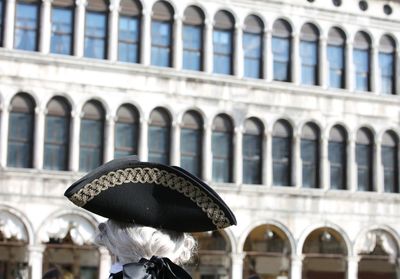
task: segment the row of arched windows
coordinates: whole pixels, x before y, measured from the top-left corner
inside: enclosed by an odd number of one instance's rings
[[[217,11],[213,19],[212,38],[207,38],[205,13],[198,6],[190,6],[185,9],[182,27],[178,38],[182,38],[181,52],[183,69],[205,71],[205,50],[212,53],[212,72],[231,75],[241,67],[244,77],[257,78],[265,78],[267,55],[272,55],[272,79],[279,81],[293,81],[294,68],[293,53],[297,47],[299,52],[300,83],[308,85],[323,85],[321,73],[326,71],[326,84],[332,88],[350,88],[349,82],[357,91],[371,91],[373,82],[379,92],[386,94],[395,94],[398,89],[396,85],[396,39],[387,33],[379,39],[377,66],[373,60],[374,53],[371,36],[365,31],[356,32],[352,46],[347,45],[349,39],[345,31],[338,27],[331,27],[328,33],[326,46],[321,45],[324,40],[318,27],[312,23],[305,23],[300,30],[299,46],[294,42],[293,29],[289,22],[283,19],[278,19],[272,24],[272,38],[267,38],[266,28],[261,18],[255,15],[249,15],[245,18],[243,26],[240,30],[242,36],[238,37],[235,19],[231,12],[224,10]],[[175,11],[167,1],[157,1],[152,8],[150,37],[151,43],[151,65],[167,67],[173,67],[174,49],[178,45],[173,42],[177,37],[174,19]],[[118,21],[117,44],[118,60],[123,62],[142,63],[140,56],[142,51],[140,43],[144,37],[142,7],[137,0],[121,0]],[[89,0],[85,9],[84,38],[84,57],[106,59],[108,55],[109,21],[109,6],[104,0]],[[51,36],[50,53],[73,55],[78,51],[74,47],[74,30],[75,6],[74,1],[64,0],[54,0],[51,9]],[[14,48],[34,51],[39,49],[40,13],[40,1],[20,0],[16,4],[14,43]],[[240,50],[243,66],[235,62],[235,54]],[[379,84],[375,84],[372,71],[377,71],[379,78]],[[0,16],[4,19],[3,12],[5,0],[1,0]],[[351,71],[351,81],[346,79],[346,71]],[[352,48],[352,54],[346,54],[347,48]],[[207,45],[207,40],[212,40],[211,46]],[[266,48],[270,39],[271,49]],[[326,56],[322,54],[326,47]]]
[[[24,93],[19,93],[12,99],[9,120],[8,149],[7,166],[28,168],[32,167],[33,144],[35,124],[34,114],[35,104],[31,97]],[[70,133],[70,105],[63,97],[55,97],[48,103],[45,121],[44,152],[44,168],[54,170],[68,170]],[[88,171],[102,164],[104,160],[105,130],[105,111],[100,102],[91,99],[83,107],[80,121],[79,152],[79,171]],[[212,180],[216,182],[234,182],[233,165],[235,158],[234,145],[235,137],[233,120],[228,114],[219,114],[213,119],[211,142],[212,164]],[[252,117],[245,120],[241,143],[243,184],[264,184],[263,177],[265,160],[264,127],[260,119]],[[292,176],[295,157],[293,145],[293,128],[288,121],[281,119],[276,121],[273,127],[271,156],[272,172],[272,184],[282,186],[296,186]],[[204,128],[202,116],[194,110],[189,110],[184,114],[180,130],[180,165],[197,176],[204,177],[202,162],[204,158]],[[308,122],[301,128],[300,147],[302,178],[302,187],[311,188],[321,188],[321,130],[314,122]],[[171,115],[165,108],[157,107],[150,114],[148,130],[148,161],[171,164]],[[348,168],[349,159],[348,136],[346,129],[340,125],[336,125],[331,128],[328,143],[328,155],[331,189],[349,189]],[[139,153],[139,138],[140,130],[138,110],[131,104],[123,104],[117,111],[114,134],[114,158]],[[355,146],[355,159],[357,167],[357,186],[359,191],[375,191],[375,178],[378,174],[374,170],[374,161],[378,160],[375,150],[375,142],[373,134],[369,128],[363,127],[357,131]],[[383,134],[379,163],[383,165],[384,192],[398,192],[399,144],[398,134],[390,130]]]

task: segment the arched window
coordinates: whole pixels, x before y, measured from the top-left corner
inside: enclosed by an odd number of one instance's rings
[[[373,145],[372,147],[373,142],[373,138],[372,134],[369,129],[365,128],[360,128],[357,133],[356,154],[358,189],[360,191],[373,191]]]
[[[345,41],[345,36],[342,30],[336,27],[332,27],[329,32],[328,37],[327,55],[329,66],[329,87],[334,88],[344,88],[345,72],[345,53],[344,49]]]
[[[14,48],[19,49],[33,51],[38,51],[39,33],[40,4],[40,2],[33,0],[19,0],[16,4],[15,21],[14,44]]]
[[[291,76],[290,74],[291,70],[291,36],[292,30],[290,25],[285,21],[279,18],[273,25],[272,41],[273,63],[273,79],[279,81],[291,81]]]
[[[243,144],[242,148],[243,154],[243,183],[248,184],[262,184],[262,153],[263,131],[263,126],[259,119],[251,118],[246,120],[244,127]]]
[[[234,20],[231,14],[225,11],[219,11],[214,18],[215,23],[213,33],[213,48],[214,54],[213,63],[214,73],[224,74],[228,74],[228,75],[233,73],[233,38]]]
[[[257,16],[251,15],[245,19],[243,34],[244,63],[244,77],[258,78],[262,78],[262,70],[263,58],[262,54],[263,46],[262,42],[263,34],[262,36],[264,27],[262,22]]]
[[[384,133],[383,137],[381,151],[381,155],[383,168],[384,178],[384,191],[391,193],[398,193],[399,191],[398,162],[399,164],[398,143],[398,138],[396,134],[391,131]]]
[[[148,148],[149,152],[148,159],[149,162],[153,162],[165,164],[170,164],[170,134],[171,121],[170,117],[168,113],[165,109],[157,108],[152,111],[150,117],[148,141]]]
[[[24,93],[19,93],[11,100],[11,109],[9,121],[8,141],[7,166],[13,167],[28,168],[32,168],[33,150],[33,146],[34,116],[34,112],[35,104],[32,98],[28,95]]]
[[[203,31],[204,15],[202,10],[195,6],[191,6],[186,9],[184,14],[183,29],[183,69],[196,70],[200,71],[204,69],[203,68],[202,60],[203,56]]]
[[[341,190],[346,189],[347,181],[347,169],[346,158],[347,160],[346,143],[347,135],[345,129],[337,124],[331,129],[329,138],[328,149],[328,157],[330,165],[330,189],[339,189]]]
[[[353,57],[353,62],[355,66],[355,79],[356,83],[354,88],[359,91],[370,91],[370,39],[366,33],[361,31],[356,34],[354,42]]]
[[[104,137],[104,119],[105,113],[103,108],[101,104],[97,101],[88,101],[83,108],[83,116],[81,120],[80,135],[80,148],[79,171],[89,171],[97,167],[103,163]]]
[[[108,6],[105,0],[89,0],[86,8],[85,23],[84,52],[84,56],[91,58],[105,59],[107,55],[107,51],[108,17]]]
[[[75,5],[73,0],[52,0],[51,23],[51,53],[63,54],[68,55],[72,55],[73,49],[73,45],[74,9]]]
[[[396,82],[395,77],[395,53],[396,49],[394,40],[386,35],[381,38],[379,48],[379,66],[380,72],[381,94],[395,94],[396,89],[395,86]]]
[[[303,128],[302,132],[301,143],[302,174],[302,183],[303,187],[308,188],[319,188],[319,141],[320,135],[319,128],[313,123],[307,123]]]
[[[227,115],[221,114],[215,118],[213,123],[212,142],[212,153],[213,157],[212,166],[212,180],[216,182],[232,182],[233,180],[232,176],[233,146],[233,127],[231,119]]]
[[[272,147],[273,173],[273,185],[280,186],[291,186],[291,171],[292,141],[292,129],[290,125],[286,120],[280,120],[275,123],[273,130]]]
[[[132,0],[122,0],[120,3],[119,24],[118,39],[118,60],[124,62],[139,63],[139,50],[140,28],[140,20],[142,9],[141,5],[138,1]]]
[[[172,32],[173,10],[171,6],[167,3],[163,1],[159,1],[154,4],[153,9],[152,24],[151,31],[151,64],[156,66],[171,67],[172,61]]]
[[[117,115],[117,119],[115,125],[114,155],[115,158],[119,158],[130,155],[136,155],[138,151],[138,147],[139,129],[138,125],[139,121],[139,115],[136,109],[131,105],[122,105],[118,110]]]
[[[301,28],[300,45],[301,71],[301,83],[308,85],[318,85],[318,79],[318,45],[319,31],[313,24],[307,23]]]
[[[45,127],[44,157],[44,168],[54,170],[68,170],[68,159],[70,136],[70,115],[71,109],[68,103],[62,97],[55,97],[48,103]]]
[[[202,130],[203,122],[201,116],[197,112],[193,111],[187,111],[183,117],[183,121],[181,129],[181,138],[180,142],[181,148],[181,167],[200,178],[202,174],[201,170],[202,154],[202,137],[203,135]]]

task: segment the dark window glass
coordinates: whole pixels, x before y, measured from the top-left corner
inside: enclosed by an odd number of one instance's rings
[[[106,59],[107,34],[107,14],[103,12],[98,12],[86,11],[85,39],[85,43],[84,56],[91,58]]]
[[[216,182],[232,182],[232,166],[233,152],[232,125],[229,119],[218,115],[214,122],[215,129],[214,127],[212,137],[212,153],[213,157],[212,174],[212,180]]]
[[[381,149],[382,157],[382,161],[384,172],[384,190],[385,192],[394,193],[398,193],[398,155],[397,146],[382,146],[382,151]]]
[[[392,53],[388,53],[380,52],[379,55],[379,61],[381,89],[381,93],[386,94],[394,94],[394,87],[395,89],[394,82],[394,56]]]
[[[138,138],[139,134],[138,125],[138,116],[135,110],[125,105],[119,109],[117,116],[117,120],[115,125],[114,156],[116,158],[120,158],[126,156],[132,155],[136,155],[138,150]]]
[[[363,144],[357,143],[356,146],[356,156],[358,179],[358,190],[361,191],[371,191],[373,190],[372,185],[372,148],[370,144]]]
[[[244,77],[259,78],[261,77],[262,55],[262,34],[257,34],[245,32],[243,34],[244,62]]]
[[[151,116],[151,122],[149,126],[148,147],[149,152],[148,161],[153,162],[165,164],[170,164],[170,121],[168,116],[166,112],[159,110],[154,110]]]
[[[232,31],[228,30],[222,30],[214,29],[213,35],[214,53],[214,73],[225,74],[232,74],[232,59],[233,55],[232,38]]]
[[[344,50],[343,46],[332,45],[328,45],[327,53],[329,65],[329,86],[332,88],[344,88]]]
[[[243,139],[243,183],[248,184],[261,184],[262,162],[262,139],[260,135],[248,134],[244,134]]]
[[[53,53],[64,54],[68,55],[72,54],[73,26],[73,10],[70,8],[53,7],[52,10],[51,20],[52,24],[51,29],[51,52]]]
[[[34,117],[33,112],[24,112],[12,111],[10,114],[9,127],[8,146],[7,165],[11,167],[30,168],[32,167],[33,135]]]
[[[171,50],[172,44],[171,33],[171,23],[162,21],[152,20],[152,43],[151,64],[153,65],[167,67],[171,67]]]
[[[202,36],[203,30],[201,26],[189,25],[185,24],[183,27],[183,68],[191,70],[202,70],[202,62],[201,64],[202,56]]]
[[[346,189],[346,144],[343,142],[331,141],[330,139],[328,147],[330,167],[330,185],[331,189],[342,189],[340,190]]]
[[[4,13],[4,5],[5,1],[3,0],[1,1],[0,2],[0,45],[3,46],[4,36]]]
[[[15,30],[14,48],[19,49],[33,51],[37,50],[38,45],[39,23],[39,6],[35,3],[17,3],[16,7]]]
[[[273,170],[273,185],[280,186],[291,186],[291,167],[290,169],[291,161],[291,139],[288,137],[284,137],[274,136],[272,140],[272,148]]]
[[[201,149],[202,143],[202,134],[201,130],[197,129],[189,128],[181,128],[181,167],[200,178],[201,176],[201,169],[202,147]]]
[[[302,84],[313,85],[317,85],[318,67],[318,43],[314,41],[303,41],[303,39],[300,43],[301,70],[302,75]]]
[[[302,181],[303,187],[308,188],[319,188],[318,178],[319,172],[318,165],[318,159],[319,153],[317,140],[301,139],[301,148],[302,170]]]
[[[119,19],[118,56],[119,61],[135,63],[139,63],[139,45],[138,47],[139,39],[139,18],[131,16],[120,15]]]
[[[275,37],[274,35],[272,38],[273,66],[273,70],[274,80],[283,81],[290,81],[290,42],[289,38]]]
[[[370,75],[370,61],[369,50],[365,49],[354,49],[353,53],[354,59],[356,82],[355,86],[356,90],[361,91],[367,91],[371,88],[369,87],[370,81],[369,82]]]

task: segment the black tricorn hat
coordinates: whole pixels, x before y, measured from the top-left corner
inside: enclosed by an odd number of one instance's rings
[[[97,214],[114,220],[181,232],[198,232],[221,229],[236,224],[235,216],[217,193],[208,185],[195,176],[179,167],[147,162],[139,162],[136,156],[130,156],[113,160],[93,170],[70,186],[64,194],[69,199],[78,206]]]

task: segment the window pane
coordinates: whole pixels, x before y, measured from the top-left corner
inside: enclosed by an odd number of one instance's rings
[[[368,50],[360,49],[354,49],[353,54],[354,58],[356,86],[356,90],[363,91],[368,91],[369,89],[369,68],[370,70],[369,52]]]
[[[139,31],[139,22],[138,18],[125,16],[120,15],[119,19],[118,48],[118,57],[119,61],[129,62],[134,63],[138,63],[139,59],[138,51]]]
[[[248,77],[257,78],[261,78],[261,72],[262,42],[261,44],[262,37],[260,34],[248,33],[245,32],[243,35],[244,60],[244,76]]]
[[[201,145],[202,147],[202,142],[201,131],[193,129],[181,128],[181,167],[193,174],[201,178],[201,161],[202,153],[201,155],[202,150]]]
[[[303,187],[308,188],[318,188],[318,145],[317,141],[313,140],[301,139],[301,148],[302,170],[302,177]]]
[[[329,86],[332,88],[344,88],[344,50],[343,46],[329,45],[327,51],[328,60],[329,64]]]
[[[273,62],[273,66],[274,80],[283,81],[289,81],[290,77],[290,48],[290,42],[288,38],[272,37],[272,42]]]
[[[212,148],[213,160],[212,177],[213,181],[218,182],[232,182],[231,164],[232,160],[232,138],[231,134],[222,132],[216,132],[214,131],[212,135]]]
[[[91,58],[106,59],[106,48],[107,26],[107,17],[105,13],[86,12],[85,40],[85,45],[84,56]]]
[[[93,169],[102,164],[103,158],[103,122],[96,120],[82,119],[81,123],[80,144],[80,163],[79,167],[80,171],[89,171]]]
[[[153,20],[152,25],[152,41],[151,64],[153,65],[167,67],[171,66],[171,22],[165,22]]]
[[[133,155],[137,155],[138,133],[138,128],[136,124],[129,123],[125,123],[117,122],[115,126],[115,151],[114,158],[120,158],[126,156]]]
[[[356,144],[356,158],[358,174],[358,190],[361,191],[372,191],[372,149],[370,145],[358,144]]]
[[[54,116],[46,116],[45,144],[44,149],[44,168],[54,170],[68,170],[68,153],[69,131],[69,122],[68,118],[64,117]]]
[[[382,155],[382,162],[384,170],[384,190],[385,192],[396,193],[398,192],[398,175],[397,171],[398,167],[398,158],[397,147],[383,146],[381,151]]]
[[[302,73],[302,84],[312,85],[316,85],[317,83],[317,74],[318,52],[318,45],[316,42],[302,41],[301,40],[300,46],[300,50]]]
[[[38,24],[39,10],[38,5],[34,4],[22,3],[17,3],[16,8],[15,28],[15,32],[14,47],[17,49],[28,50],[33,51],[37,50],[38,36]]]
[[[339,142],[329,141],[328,149],[329,151],[328,155],[330,164],[330,185],[331,189],[346,189],[346,147],[345,143]]]
[[[9,129],[8,142],[8,148],[7,165],[13,167],[29,168],[32,167],[33,137],[33,115],[26,113],[11,112],[10,115]]]
[[[73,13],[72,9],[65,8],[53,7],[52,9],[51,22],[52,26],[51,27],[51,52],[53,53],[64,54],[68,55],[72,54],[72,45],[73,23]]]
[[[169,128],[156,126],[149,126],[149,147],[148,145],[149,152],[149,161],[159,163],[165,164],[169,164],[169,160],[170,138],[170,132]]]
[[[394,55],[391,53],[381,53],[383,52],[379,53],[379,64],[381,81],[381,93],[384,94],[394,94],[394,77],[393,79],[395,69],[394,68]]]
[[[3,33],[4,35],[3,27],[4,29],[4,5],[5,1],[3,0],[1,1],[0,2],[0,45],[3,46],[4,37]]]
[[[227,74],[232,74],[232,57],[233,53],[232,48],[232,32],[229,30],[214,30],[213,34],[214,56],[213,62],[214,68],[214,73]]]
[[[243,139],[243,182],[247,184],[261,184],[262,159],[262,140],[260,136],[256,135],[244,134]]]
[[[191,70],[201,70],[201,60],[202,56],[201,52],[202,48],[202,34],[203,30],[202,30],[201,26],[188,25],[184,25],[183,28],[183,68]]]

